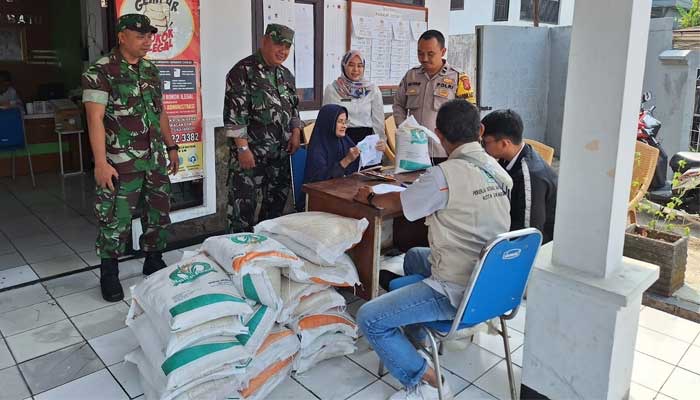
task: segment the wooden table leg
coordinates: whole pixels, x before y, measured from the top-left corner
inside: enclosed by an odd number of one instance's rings
[[[378,296],[380,258],[382,229],[381,218],[375,216],[370,222],[360,242],[349,252],[356,265],[362,286],[357,291],[357,295],[366,300],[370,300]]]

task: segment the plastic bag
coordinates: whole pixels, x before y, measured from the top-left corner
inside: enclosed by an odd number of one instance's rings
[[[396,131],[396,161],[395,173],[409,172],[426,169],[431,166],[431,161],[429,147],[429,137],[435,135],[417,122],[413,116],[410,116],[399,125]]]

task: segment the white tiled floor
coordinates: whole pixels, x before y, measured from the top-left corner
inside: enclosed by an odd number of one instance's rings
[[[32,396],[38,400],[71,399],[134,399],[143,395],[135,366],[122,362],[125,354],[138,345],[124,325],[128,302],[106,303],[99,296],[96,277],[89,272],[45,282],[45,287],[38,285],[0,293],[0,379],[3,383],[0,400],[22,400]],[[635,354],[630,399],[695,400],[700,392],[700,324],[683,320],[644,306],[640,318],[640,332]],[[377,376],[378,358],[361,337],[358,342],[358,353],[326,361],[306,373],[288,379],[270,395],[269,399],[348,399],[356,400],[386,399],[401,386],[390,374]],[[481,335],[476,342],[462,350],[447,350],[442,360],[446,375],[457,400],[489,399],[508,399],[505,363],[498,338]],[[520,316],[509,324],[516,377],[520,379],[526,309],[522,308]],[[347,295],[351,302],[349,309],[357,310],[363,301]],[[124,282],[140,279],[135,262],[131,276]]]

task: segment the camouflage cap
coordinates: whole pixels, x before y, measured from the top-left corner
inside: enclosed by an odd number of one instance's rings
[[[119,18],[117,26],[117,32],[121,32],[125,29],[127,29],[142,33],[157,33],[157,28],[151,25],[151,20],[145,15],[136,13],[132,13],[123,15]]]
[[[283,43],[291,45],[293,44],[294,30],[284,25],[271,23],[273,24],[268,24],[265,33],[265,35],[270,37],[275,43]]]

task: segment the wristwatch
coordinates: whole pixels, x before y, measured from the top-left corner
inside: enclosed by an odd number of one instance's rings
[[[166,147],[166,151],[169,152],[173,150],[177,151],[179,150],[179,146],[176,144],[174,144],[174,145]]]
[[[239,146],[237,149],[237,151],[239,154],[249,150],[248,146]]]

